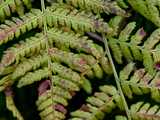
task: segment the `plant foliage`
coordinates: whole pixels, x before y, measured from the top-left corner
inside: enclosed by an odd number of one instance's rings
[[[160,120],[159,110],[160,104],[160,30],[160,20],[159,16],[160,10],[160,0],[45,0],[0,0],[0,52],[1,56],[0,63],[0,95],[1,100],[0,105],[1,110],[0,119],[7,120],[29,120],[27,119],[36,120]]]

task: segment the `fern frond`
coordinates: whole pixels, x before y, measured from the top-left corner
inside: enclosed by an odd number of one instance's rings
[[[7,109],[11,111],[13,115],[13,117],[14,117],[18,120],[24,120],[24,119],[19,111],[15,105],[13,98],[13,90],[12,92],[11,88],[7,88],[5,89],[6,101],[6,105]]]
[[[20,16],[24,14],[24,11],[23,2],[25,6],[29,9],[31,8],[31,0],[1,0],[0,3],[0,21],[3,22],[4,21],[6,17],[11,16],[12,13],[17,12]]]
[[[91,12],[93,11],[95,13],[102,13],[104,12],[108,14],[114,14],[122,16],[126,16],[124,17],[128,16],[128,12],[127,14],[126,11],[122,9],[118,6],[117,2],[113,1],[112,2],[110,1],[94,0],[65,0],[66,3],[70,5],[72,5],[77,8],[79,8],[86,11]],[[59,0],[57,1],[61,3],[63,1]]]
[[[135,57],[135,60],[140,60],[139,56],[141,56],[141,55],[138,44],[140,44],[146,34],[145,33],[143,29],[143,28],[138,30],[136,34],[131,37],[131,39],[128,38],[130,38],[130,35],[133,30],[134,30],[135,26],[135,22],[131,22],[133,23],[129,23],[121,32],[118,39],[112,38],[109,39],[109,45],[112,51],[113,51],[113,55],[116,61],[120,64],[122,64],[122,59],[123,55],[128,61],[133,61],[133,57],[134,57]],[[126,41],[128,41],[130,40],[131,43],[130,44]],[[132,57],[132,53],[134,54],[133,55]],[[131,50],[132,52],[131,54]]]
[[[130,112],[131,110],[132,119],[135,120],[139,119],[144,120],[158,120],[160,119],[159,110],[159,105],[152,105],[149,103],[142,102],[138,102],[135,104],[131,105]]]
[[[68,66],[74,70],[78,71],[79,72],[80,72],[85,75],[85,74],[91,77],[94,77],[94,73],[97,78],[102,78],[103,74],[102,68],[99,66],[98,62],[93,56],[84,54],[80,53],[82,54],[75,54],[73,53],[60,50],[56,49],[58,48],[54,48],[49,50],[50,52],[51,57],[52,61],[54,61],[64,63],[68,65]],[[94,72],[93,74],[92,69],[92,67]]]
[[[78,34],[68,33],[70,32],[64,32],[55,28],[53,28],[48,31],[48,36],[51,44],[55,43],[55,46],[61,49],[62,47],[68,49],[69,47],[75,49],[80,52],[80,51],[92,54],[98,58],[102,57],[101,56],[101,51],[99,51],[95,48],[98,47],[92,41],[87,39],[86,37],[82,37]],[[33,37],[27,38],[25,42],[21,42],[21,43],[14,46],[10,48],[6,51],[6,56],[5,54],[3,59],[2,57],[2,63],[7,64],[3,66],[5,66],[9,65],[15,61],[17,58],[17,61],[19,61],[19,57],[26,56],[30,54],[32,51],[32,55],[33,54],[40,51],[40,49],[45,49],[45,45],[44,44],[45,42],[44,37],[45,37],[42,33],[38,33]],[[37,49],[37,51],[34,50]],[[100,49],[102,49],[101,47]],[[8,58],[10,59],[7,59]]]
[[[51,72],[47,69],[49,68],[45,68],[37,70],[34,72],[30,72],[25,75],[25,76],[20,79],[17,86],[18,88],[28,85],[33,84],[33,83],[41,80],[49,77],[50,73]]]
[[[40,114],[41,119],[46,119],[50,120],[54,118],[60,118],[58,119],[63,120],[65,117],[65,115],[67,111],[65,107],[69,104],[68,103],[67,101],[72,98],[72,96],[71,91],[67,91],[64,89],[60,87],[53,86],[53,92],[54,94],[52,98],[51,95],[51,90],[49,89],[45,91],[44,92],[44,93],[39,96],[37,101],[36,102],[37,108],[39,112],[40,110],[39,116]]]
[[[79,91],[80,89],[78,85],[77,84],[65,79],[61,78],[57,76],[53,76],[52,78],[54,81],[54,83],[55,85],[63,88],[70,91]]]
[[[151,94],[151,98],[157,102],[160,102],[159,85],[159,80],[160,74],[158,71],[155,75],[151,75],[147,72],[143,68],[135,70],[133,69],[135,68],[133,63],[131,63],[127,65],[120,73],[121,84],[123,89],[124,94],[129,98],[133,98],[133,94],[140,95],[148,94],[149,93]]]
[[[95,64],[97,63],[97,60],[94,59],[94,57],[84,54],[75,54],[71,52],[63,51],[56,48],[52,48],[48,50],[50,51],[49,52],[51,59],[53,62],[64,63],[69,67],[72,69],[77,71],[80,72],[85,75],[85,74],[89,77],[94,77],[94,73],[93,72],[94,70],[96,77],[102,78],[101,77],[103,76],[103,72],[99,64]],[[46,53],[42,53],[42,55],[34,56],[29,59],[26,60],[20,63],[15,69],[12,75],[12,79],[16,79],[22,76],[27,72],[29,71],[38,69],[41,66],[45,66],[48,62],[48,55],[47,57]],[[92,67],[93,69],[93,71],[92,72]]]
[[[109,45],[112,51],[114,57],[117,63],[121,64],[123,63],[122,59],[123,57],[129,62],[134,61],[138,61],[136,60],[143,62],[144,65],[146,69],[149,73],[153,75],[155,72],[155,68],[154,68],[156,63],[160,63],[158,61],[160,60],[158,59],[159,53],[159,47],[158,41],[159,43],[159,37],[160,29],[157,29],[154,31],[152,33],[145,41],[143,41],[146,34],[143,28],[138,29],[136,33],[133,35],[129,35],[132,34],[135,27],[135,22],[131,23],[129,23],[120,34],[118,39],[113,37],[109,38]],[[141,44],[143,45],[140,45]]]
[[[158,27],[160,27],[160,21],[159,12],[159,8],[157,7],[158,5],[158,0],[155,0],[154,2],[151,0],[144,0],[146,1],[142,0],[128,0],[129,3],[135,11],[139,12],[139,13],[152,22]]]
[[[0,92],[5,90],[7,87],[12,86],[14,82],[11,77],[11,74],[10,74],[8,75],[7,75],[1,78],[0,83]]]
[[[87,103],[83,105],[82,106],[80,109],[73,112],[71,112],[71,116],[73,117],[68,120],[75,120],[80,119],[80,120],[84,119],[91,120],[100,120],[104,119],[106,113],[110,113],[117,105],[122,109],[125,109],[121,106],[123,106],[122,100],[118,92],[115,87],[107,85],[105,85],[100,87],[100,92],[95,92],[94,96],[89,97],[86,101]]]
[[[65,26],[74,30],[75,31],[84,33],[85,32],[90,32],[88,31],[95,32],[101,32],[111,34],[113,32],[111,27],[107,24],[109,23],[104,22],[103,19],[97,19],[96,16],[91,15],[93,14],[88,14],[84,12],[79,12],[78,10],[74,9],[68,9],[61,7],[55,9],[54,5],[53,4],[53,10],[52,7],[51,7],[47,9],[48,14],[47,17],[47,23],[49,23],[53,26]]]
[[[61,49],[70,49],[68,48],[74,49],[79,52],[84,52],[90,54],[91,54],[97,58],[98,60],[101,59],[100,62],[100,63],[106,72],[107,73],[111,73],[111,71],[112,71],[108,61],[107,62],[107,58],[104,58],[102,57],[103,53],[103,48],[98,45],[94,43],[86,37],[83,37],[78,34],[74,34],[70,32],[63,32],[55,28],[53,28],[48,31],[48,36],[50,43],[51,44],[55,44],[55,46]],[[1,62],[2,66],[3,67],[7,66],[17,61],[16,63],[19,63],[20,59],[27,56],[30,56],[36,53],[40,52],[40,50],[44,50],[46,46],[45,47],[45,42],[44,37],[45,37],[42,33],[38,33],[33,37],[27,38],[25,42],[21,42],[21,43],[9,48],[5,53],[2,58]],[[102,65],[105,64],[105,66]]]
[[[36,9],[32,9],[29,13],[27,13],[19,18],[17,17],[12,17],[12,19],[10,20],[5,20],[4,24],[1,24],[0,27],[0,45],[1,45],[8,42],[9,41],[13,40],[13,38],[17,38],[21,35],[32,29],[36,28],[37,26],[41,26],[42,24],[42,20],[39,19],[42,17],[42,14],[40,10]]]
[[[107,70],[103,67],[102,62],[100,60],[96,60],[92,55],[86,55],[81,53],[79,56],[83,58],[91,68],[92,69],[95,75],[95,77],[99,78],[99,79],[103,77],[103,70],[106,70],[107,72],[106,73],[111,73],[111,71],[107,71],[108,70],[108,68],[111,69],[109,68],[110,66],[108,65],[108,66],[105,66],[107,68]],[[88,70],[83,73],[84,75],[87,74],[87,72],[89,72]],[[108,61],[105,60],[104,62],[107,62],[108,63]],[[101,66],[99,65],[100,62]]]
[[[58,63],[52,63],[52,64],[51,68],[54,76],[54,74],[59,74],[57,75],[63,78],[68,79],[74,82],[81,84],[83,83],[83,80],[80,75],[76,72],[72,71],[72,69],[66,67]],[[36,81],[39,81],[45,78],[48,78],[49,72],[49,70],[46,66],[45,68],[37,70],[34,72],[29,72],[19,80],[18,85],[18,87],[20,87],[31,84]]]
[[[119,33],[121,25],[124,21],[124,17],[120,16],[114,16],[114,17],[110,19],[109,24],[109,25],[113,30],[114,31],[113,36],[117,36]]]
[[[68,105],[68,101],[73,98],[72,97],[75,93],[76,92],[80,90],[80,85],[76,83],[75,84],[72,80],[70,81],[69,79],[65,79],[62,77],[60,77],[56,75],[52,77],[53,83],[53,89],[51,93],[51,89],[45,89],[47,88],[45,84],[42,83],[39,88],[40,88],[39,91],[41,93],[37,101],[36,100],[36,104],[38,107],[39,112],[40,110],[40,115],[43,120],[43,118],[45,119],[52,120],[54,117],[54,119],[59,118],[59,120],[63,120],[67,111],[65,107]],[[53,93],[53,97],[52,98],[52,94],[51,96],[52,92]],[[42,90],[43,92],[43,93],[41,92]]]
[[[44,55],[39,55],[26,60],[25,60],[19,64],[17,66],[13,72],[12,77],[12,79],[16,79],[24,75],[26,75],[24,74],[30,71],[35,70],[41,67],[42,66],[43,66],[47,65],[48,61],[48,57],[45,53]]]

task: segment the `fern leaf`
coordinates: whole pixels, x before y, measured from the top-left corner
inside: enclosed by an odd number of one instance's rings
[[[24,120],[24,119],[19,111],[15,105],[13,98],[13,90],[12,92],[11,88],[6,88],[5,92],[6,98],[6,105],[7,109],[11,111],[13,115],[13,117],[14,117],[18,120]]]
[[[51,25],[58,26],[58,25],[63,26],[67,26],[65,27],[71,28],[76,31],[79,32],[90,32],[88,31],[95,32],[101,32],[111,34],[109,33],[113,32],[109,25],[101,19],[97,19],[96,16],[86,14],[85,12],[80,12],[77,10],[72,10],[61,7],[55,9],[55,6],[54,9],[50,8],[46,11],[48,11],[47,21],[51,20],[52,21]]]
[[[151,105],[150,103],[138,102],[135,104],[131,105],[131,109],[130,109],[133,120],[141,119],[142,120],[149,120],[153,119],[157,120],[160,119],[159,112],[159,105]]]
[[[34,72],[30,72],[20,79],[17,86],[19,88],[24,86],[29,85],[37,81],[39,81],[43,79],[48,78],[50,74],[49,70],[46,68],[38,70],[37,70]]]
[[[77,49],[77,51],[84,51],[84,52],[92,54],[98,58],[102,57],[101,56],[101,52],[97,50],[94,43],[86,38],[87,37],[80,37],[80,35],[78,34],[72,34],[67,32],[63,32],[55,28],[53,28],[48,31],[48,35],[50,43],[51,44],[55,43],[58,48],[64,47],[68,48],[70,47],[74,49]],[[34,37],[27,38],[25,42],[21,42],[21,43],[14,46],[10,48],[5,52],[9,54],[4,55],[4,58],[2,58],[2,63],[6,64],[6,66],[11,64],[12,63],[17,59],[17,62],[20,56],[25,56],[29,54],[30,54],[31,51],[33,55],[36,51],[35,50],[36,48],[38,53],[40,50],[41,49],[45,49],[44,42],[45,42],[44,37],[45,36],[41,33],[37,33]],[[61,41],[58,40],[61,39]],[[67,41],[70,40],[70,42]],[[6,58],[10,57],[9,58],[9,59]],[[10,61],[7,61],[8,60]]]
[[[95,72],[97,77],[101,77],[103,76],[103,72],[101,68],[98,64],[96,64],[96,60],[92,57],[88,55],[82,54],[82,55],[71,53],[73,52],[68,52],[60,50],[56,48],[51,48],[49,51],[51,58],[51,59],[53,62],[64,63],[69,67],[72,69],[77,71],[80,72],[85,75],[85,74],[90,77],[94,77],[94,75],[92,71],[92,67],[91,64],[95,64],[93,67],[93,69]],[[44,53],[41,54],[43,55],[39,55],[26,60],[20,63],[16,68],[12,75],[12,78],[15,79],[16,79],[22,76],[27,72],[29,71],[38,69],[41,66],[45,66],[47,64],[48,60],[48,58],[46,54]]]
[[[116,16],[112,18],[111,18],[109,22],[110,27],[112,27],[113,31],[114,31],[113,36],[117,36],[119,33],[121,25],[124,21],[124,17],[120,16]]]
[[[152,75],[154,75],[155,72],[154,67],[154,62],[150,52],[146,51],[148,50],[143,50],[143,54],[142,52],[143,56],[143,63],[147,71]]]
[[[65,79],[63,79],[57,76],[53,76],[52,80],[53,79],[54,80],[54,84],[57,86],[59,86],[67,90],[72,91],[79,91],[80,88],[79,87],[77,84]]]
[[[103,51],[101,47],[97,45],[90,40],[89,40],[85,37],[81,37],[80,35],[72,34],[67,32],[63,32],[53,28],[48,31],[48,34],[49,40],[51,44],[55,43],[55,47],[56,46],[61,49],[63,47],[75,49],[76,51],[83,52],[91,54],[97,58],[98,59],[103,59],[99,61],[101,62],[100,63],[106,72],[106,73],[110,73],[112,71],[108,61],[107,62],[107,58],[103,58],[102,55],[103,55]],[[20,59],[26,56],[29,56],[39,52],[41,50],[45,49],[45,46],[44,41],[45,43],[44,36],[40,33],[34,36],[36,37],[27,38],[25,42],[21,42],[21,43],[8,49],[4,55],[1,61],[2,66],[7,66],[14,62],[14,61],[18,61],[16,62],[19,63]],[[97,74],[99,74],[100,77],[102,75],[98,73],[100,71],[100,67],[99,69],[97,65]],[[105,66],[103,65],[104,63],[105,65]],[[69,40],[71,41],[68,41]]]
[[[125,16],[125,17],[129,15],[122,9],[121,9],[115,1],[114,2],[108,1],[105,2],[100,0],[65,0],[67,4],[73,5],[74,7],[79,8],[83,10],[90,11],[88,12],[93,11],[95,13],[102,13],[104,12],[108,14],[114,14],[118,15]],[[61,2],[61,0],[58,1]]]
[[[38,109],[40,112],[39,114],[42,119],[47,119],[49,120],[54,118],[52,117],[57,118],[61,119],[60,120],[65,118],[66,111],[65,106],[69,105],[68,104],[67,100],[70,99],[71,99],[71,93],[68,92],[70,91],[65,91],[65,90],[59,87],[55,87],[53,88],[54,92],[53,90],[54,94],[52,98],[51,95],[51,90],[44,91],[46,92],[40,96],[39,97],[37,101],[36,100],[36,104],[38,108]],[[58,106],[59,108],[59,109],[57,108]]]
[[[160,26],[159,15],[159,11],[157,7],[155,6],[158,6],[158,2],[154,2],[151,0],[145,0],[147,1],[141,0],[128,0],[129,4],[131,5],[134,10],[138,12],[152,22],[157,26],[159,27]],[[155,0],[157,1],[159,0]]]
[[[118,39],[110,37],[109,40],[109,45],[113,53],[113,55],[116,61],[120,64],[122,64],[122,57],[123,57],[128,61],[133,61],[134,59],[137,60],[141,60],[142,62],[142,55],[140,46],[138,46],[142,41],[146,34],[143,29],[144,28],[139,29],[134,35],[130,36],[130,35],[133,31],[135,27],[136,22],[131,22],[133,23],[129,23],[121,32]],[[127,42],[130,40],[130,43]]]
[[[52,70],[53,74],[57,74],[62,77],[66,79],[72,80],[74,82],[78,82],[76,83],[82,84],[83,82],[80,76],[77,72],[72,71],[71,69],[67,68],[62,65],[57,63],[53,63],[52,66]]]
[[[38,110],[41,111],[40,114],[41,118],[50,119],[54,119],[52,118],[58,117],[60,120],[65,118],[65,116],[66,112],[67,112],[65,107],[68,105],[68,101],[71,99],[74,94],[73,93],[80,90],[80,86],[76,83],[69,81],[71,80],[64,79],[58,76],[53,76],[52,78],[54,82],[53,89],[53,91],[51,92],[51,89],[48,90],[46,89],[43,90],[43,94],[41,94],[36,102],[37,106],[38,106]],[[41,87],[45,87],[42,82],[42,84],[41,84],[39,88],[42,89]],[[53,93],[54,93],[53,97],[50,96],[52,96],[51,93]],[[50,114],[52,115],[49,115]]]
[[[15,70],[12,75],[12,79],[16,79],[24,75],[26,74],[24,73],[31,71],[31,70],[35,70],[41,67],[41,66],[45,66],[45,63],[46,65],[48,61],[48,57],[45,53],[44,55],[40,55],[35,57],[33,57],[22,62],[15,68]]]
[[[83,84],[83,78],[81,78],[81,76],[76,72],[72,71],[72,69],[66,67],[58,63],[52,63],[52,70],[53,74],[59,74],[57,75],[65,79],[68,79],[79,84]],[[20,87],[31,84],[36,81],[39,81],[45,78],[48,78],[49,72],[48,68],[44,67],[46,68],[40,69],[39,69],[33,72],[29,72],[19,80],[18,85],[18,87]]]
[[[127,9],[129,7],[127,3],[126,5],[126,2],[123,0],[116,0],[118,5],[122,8]]]
[[[32,29],[36,28],[37,26],[42,24],[40,19],[39,20],[36,18],[40,18],[41,16],[42,15],[40,11],[41,10],[36,9],[32,9],[29,13],[27,13],[23,16],[19,17],[21,18],[13,17],[12,16],[12,20],[5,20],[4,24],[1,24],[0,27],[1,31],[0,29],[0,45],[1,45],[8,42],[9,41],[16,37],[17,38],[22,34],[26,33],[26,32],[31,30]]]
[[[103,72],[100,66],[98,65],[96,60],[91,56],[83,54],[75,54],[73,53],[60,50],[57,49],[57,48],[53,48],[49,50],[50,55],[53,62],[65,63],[66,65],[72,69],[77,71],[80,72],[85,75],[85,74],[90,77],[94,77],[94,75],[92,71],[92,67],[95,73],[96,77],[101,78],[103,76]],[[15,79],[22,76],[27,72],[33,70],[35,70],[41,66],[45,66],[47,64],[48,60],[48,58],[46,54],[44,53],[41,55],[39,55],[31,58],[22,62],[18,65],[13,73],[12,78]]]
[[[120,72],[120,76],[123,90],[124,94],[131,99],[132,97],[133,99],[133,94],[139,95],[143,95],[146,94],[151,93],[151,98],[157,102],[160,102],[159,99],[160,99],[159,88],[159,81],[160,73],[158,72],[154,75],[150,75],[150,73],[146,72],[143,68],[139,69],[137,69],[134,73],[134,67],[130,67],[132,66],[132,63],[129,64]]]
[[[116,106],[118,101],[119,103],[117,104],[121,105],[118,107],[121,107],[122,103],[121,98],[117,91],[113,86],[105,85],[100,87],[100,92],[95,92],[94,96],[89,97],[86,101],[88,103],[83,105],[82,106],[80,109],[73,112],[71,112],[71,117],[73,117],[68,120],[77,120],[81,119],[94,120],[100,120],[104,119],[105,113],[110,113]],[[116,100],[116,103],[115,103],[112,101]]]
[[[55,48],[54,49],[50,49],[51,57],[52,60],[54,61],[61,62],[66,64],[71,68],[79,72],[80,72],[85,75],[85,74],[89,76],[87,77],[93,77],[94,75],[94,73],[97,78],[102,78],[103,74],[102,68],[99,66],[98,62],[93,56],[84,54],[74,54],[70,52],[62,51],[59,50]],[[92,67],[94,72],[93,74],[92,72]]]
[[[129,62],[133,61],[133,58],[130,50],[125,42],[121,42],[120,45],[120,47],[122,51],[122,53],[125,59]]]
[[[0,92],[5,90],[7,87],[12,86],[14,82],[11,78],[11,74],[10,74],[8,75],[7,75],[1,78],[0,83]]]
[[[131,22],[133,23],[129,23],[119,35],[119,38],[109,37],[109,45],[112,51],[114,57],[117,63],[122,64],[122,61],[123,57],[129,62],[133,61],[137,61],[137,60],[142,62],[146,69],[150,74],[154,74],[155,72],[155,67],[158,62],[159,64],[159,51],[159,43],[158,45],[159,39],[159,29],[157,29],[154,31],[152,33],[146,40],[144,38],[146,35],[146,34],[143,28],[138,29],[134,34],[134,31],[133,31],[135,27],[135,22]],[[144,40],[145,40],[144,43],[142,44],[143,40]]]
[[[20,15],[23,15],[24,13],[24,11],[23,2],[27,7],[29,10],[31,7],[31,1],[29,0],[1,0],[0,3],[0,21],[3,22],[4,21],[6,17],[11,16],[12,13],[16,12]]]
[[[121,32],[119,36],[119,41],[123,41],[121,42],[120,43],[120,47],[124,56],[128,61],[132,61],[133,59],[132,55],[130,51],[125,42],[126,41],[130,40],[129,39],[129,37],[131,33],[134,29],[136,25],[136,23],[134,22],[130,23],[121,31]]]
[[[117,39],[113,40],[115,38],[110,38],[108,43],[109,43],[111,49],[115,60],[118,62],[116,63],[122,64],[123,63],[122,58],[123,57],[122,52],[119,45],[118,46],[116,40]]]
[[[128,41],[131,33],[135,28],[136,26],[136,22],[132,22],[126,25],[126,26],[121,32],[119,36],[119,40],[122,41]]]
[[[160,29],[156,29],[145,42],[144,45],[145,48],[148,49],[153,49],[158,42],[159,44],[160,39],[159,35],[160,37]]]
[[[97,60],[92,56],[90,55],[80,54],[80,58],[81,56],[87,63],[91,68],[93,71],[96,77],[100,79],[103,77],[103,69],[101,68],[103,68],[101,63],[101,67],[99,64],[101,62]],[[85,75],[87,72],[86,70],[83,74]],[[106,67],[108,67],[107,65]]]

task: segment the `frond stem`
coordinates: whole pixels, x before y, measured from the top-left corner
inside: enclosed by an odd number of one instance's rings
[[[43,27],[44,31],[43,30],[44,34],[45,38],[44,38],[46,42],[46,50],[48,57],[48,68],[50,72],[49,71],[50,75],[49,73],[49,78],[51,81],[51,93],[52,105],[54,102],[53,96],[54,92],[53,90],[54,90],[53,86],[54,88],[53,84],[54,85],[52,77],[52,65],[51,56],[49,52],[50,45],[49,42],[48,33],[47,35],[48,30],[47,26],[46,13],[45,15],[46,11],[44,0],[41,0],[41,5],[42,13],[44,14],[44,18],[41,19],[44,19],[43,22],[44,27],[43,25],[44,29]],[[54,117],[54,113],[55,115],[54,110],[52,116],[53,114],[53,119]]]
[[[113,71],[116,82],[118,88],[118,92],[119,91],[122,98],[123,102],[126,112],[128,119],[129,120],[131,120],[131,117],[129,109],[125,98],[121,87],[120,80],[117,73],[113,60],[109,49],[108,42],[106,38],[105,34],[102,34],[103,38],[103,40],[105,47],[105,51],[104,56],[107,55],[111,64]]]

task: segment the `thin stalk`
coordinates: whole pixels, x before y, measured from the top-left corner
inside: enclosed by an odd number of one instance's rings
[[[54,103],[53,98],[54,91],[52,90],[54,90],[54,86],[52,85],[54,85],[52,77],[52,65],[51,56],[49,52],[49,50],[51,47],[49,43],[49,40],[47,32],[48,30],[47,26],[46,13],[45,15],[46,11],[44,0],[41,0],[41,6],[42,12],[44,16],[45,17],[41,19],[43,19],[43,26],[44,24],[43,28],[44,26],[43,30],[44,28],[43,32],[45,33],[43,33],[45,37],[44,38],[46,42],[46,50],[48,57],[48,68],[50,72],[49,77],[49,78],[51,81],[51,93],[52,105]],[[55,114],[53,110],[53,117],[54,119],[54,114]]]
[[[113,71],[116,82],[117,88],[118,86],[118,91],[119,91],[122,98],[125,109],[128,119],[129,120],[131,120],[131,117],[129,109],[125,98],[121,87],[120,80],[119,78],[114,64],[111,53],[109,49],[108,42],[106,38],[105,34],[101,35],[103,36],[103,40],[105,47],[105,51],[104,55],[107,55],[111,64]]]

